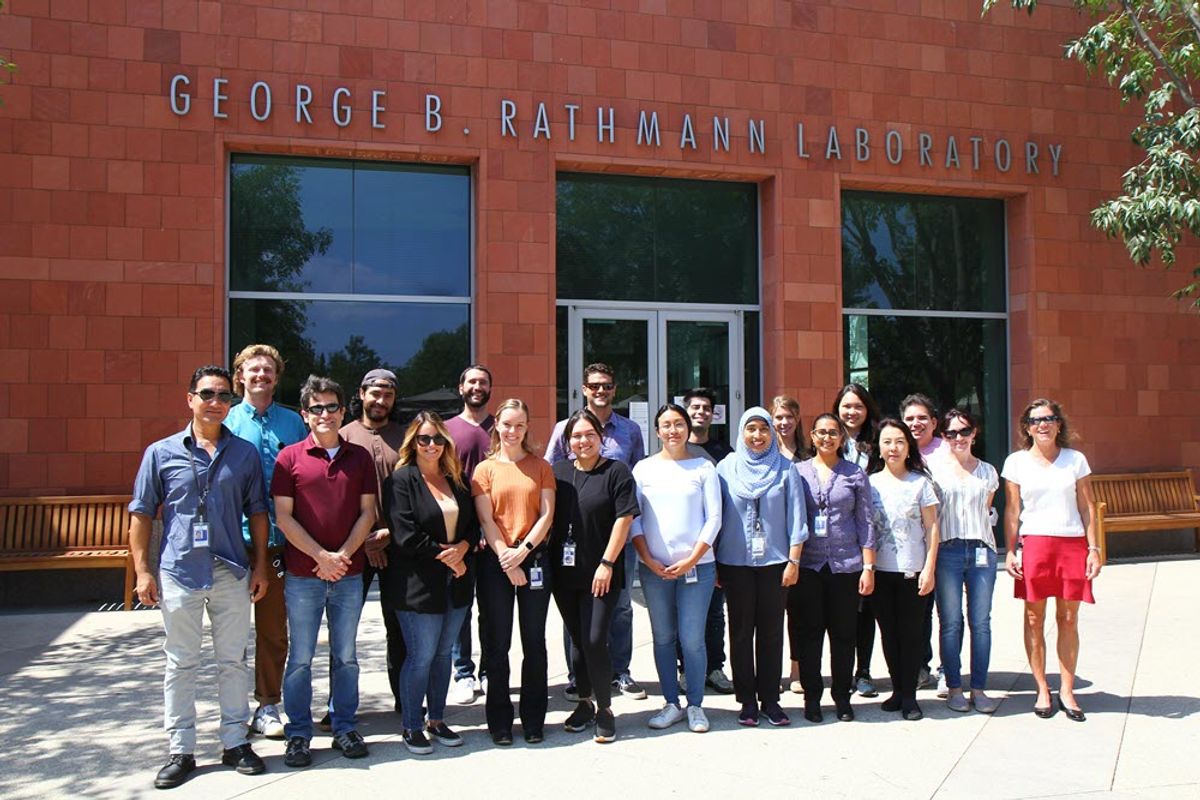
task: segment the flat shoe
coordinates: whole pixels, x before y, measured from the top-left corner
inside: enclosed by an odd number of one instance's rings
[[[837,706],[837,720],[844,722],[850,722],[855,720],[855,714],[852,707],[848,703],[843,706]]]
[[[1078,722],[1082,722],[1086,721],[1086,716],[1082,710],[1077,708],[1073,709],[1065,705],[1060,695],[1058,701],[1059,708],[1064,712],[1068,719]]]
[[[1053,706],[1043,707],[1034,706],[1033,713],[1038,717],[1044,719],[1048,719],[1054,716],[1055,712],[1055,708]]]
[[[804,714],[806,720],[810,722],[818,724],[823,722],[823,713],[819,707],[806,707]]]
[[[506,747],[513,745],[513,738],[511,732],[494,732],[492,736],[493,743],[498,746]]]

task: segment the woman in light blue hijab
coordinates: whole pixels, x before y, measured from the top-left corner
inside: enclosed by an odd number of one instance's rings
[[[731,664],[736,698],[741,706],[738,724],[757,727],[760,713],[774,726],[787,725],[790,721],[779,704],[785,609],[788,589],[798,578],[801,549],[808,536],[806,507],[802,484],[790,460],[780,452],[767,410],[755,406],[742,414],[735,439],[736,449],[718,464],[723,501],[722,524],[716,547],[718,575],[726,593],[729,618]]]

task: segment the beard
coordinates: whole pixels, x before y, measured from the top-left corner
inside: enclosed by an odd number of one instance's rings
[[[478,409],[486,406],[490,399],[490,392],[482,392],[472,391],[463,394],[462,399],[467,406],[473,409]]]
[[[364,413],[367,418],[373,421],[383,421],[387,419],[391,412],[391,408],[375,403],[364,405]]]

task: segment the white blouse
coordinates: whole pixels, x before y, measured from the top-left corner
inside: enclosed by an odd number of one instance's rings
[[[691,555],[698,540],[712,546],[719,532],[722,518],[722,505],[720,483],[715,467],[705,458],[691,458],[678,461],[660,457],[641,459],[632,469],[641,516],[634,518],[630,537],[644,537],[650,554],[666,566]],[[714,561],[714,553],[710,548],[698,562],[707,563]]]
[[[957,461],[950,458],[931,460],[930,465],[939,490],[942,503],[939,510],[940,541],[946,542],[958,539],[982,541],[992,550],[996,549],[995,535],[990,519],[989,496],[998,491],[999,477],[994,467],[985,461],[978,460],[976,467],[968,474],[964,475],[956,468]]]
[[[1075,537],[1086,535],[1079,510],[1076,489],[1077,481],[1092,473],[1086,458],[1081,452],[1063,447],[1054,462],[1048,465],[1034,459],[1028,450],[1020,450],[1008,455],[1002,471],[1002,478],[1019,485],[1021,502],[1020,523],[1020,535]]]

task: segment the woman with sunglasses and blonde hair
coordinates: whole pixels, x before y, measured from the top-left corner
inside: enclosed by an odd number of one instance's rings
[[[390,477],[387,511],[392,535],[388,548],[387,565],[380,575],[384,602],[394,608],[408,650],[399,674],[404,723],[403,742],[410,752],[424,755],[432,752],[429,736],[446,746],[460,746],[464,740],[444,723],[444,715],[450,672],[450,653],[472,599],[472,561],[479,534],[474,505],[449,433],[438,413],[422,410],[408,426],[399,450],[397,467]],[[422,704],[428,705],[428,721],[423,720]]]
[[[1005,533],[1009,544],[1005,570],[1015,579],[1014,595],[1025,602],[1024,622],[1026,651],[1037,688],[1034,713],[1041,718],[1050,718],[1055,712],[1047,679],[1044,628],[1047,598],[1055,597],[1057,644],[1061,676],[1058,706],[1071,720],[1081,722],[1086,719],[1075,698],[1074,681],[1079,648],[1078,619],[1079,602],[1095,603],[1091,584],[1102,568],[1090,479],[1091,470],[1085,455],[1069,447],[1071,439],[1067,420],[1058,402],[1037,398],[1024,409],[1019,419],[1021,448],[1007,457],[1001,475],[1006,481]]]
[[[554,512],[556,483],[551,466],[534,451],[528,440],[529,408],[520,399],[508,399],[496,409],[489,458],[477,466],[471,481],[476,508],[487,545],[480,557],[478,588],[488,683],[486,714],[489,732],[495,745],[512,745],[513,708],[510,698],[510,667],[509,662],[515,602],[518,613],[523,656],[521,675],[519,713],[526,742],[533,745],[544,740],[543,726],[547,705],[547,662],[545,626],[551,593],[551,563],[545,554]]]
[[[940,490],[939,525],[940,545],[937,552],[935,593],[940,623],[940,656],[948,689],[947,704],[952,711],[967,712],[972,705],[981,713],[993,714],[998,704],[985,694],[990,657],[991,641],[990,617],[996,574],[996,543],[993,527],[995,522],[992,502],[1000,480],[995,468],[971,453],[979,431],[978,419],[969,411],[955,407],[944,414],[940,426],[950,457],[930,461],[933,477]],[[963,693],[961,670],[961,654],[964,630],[963,600],[964,586],[970,630],[970,698]]]

